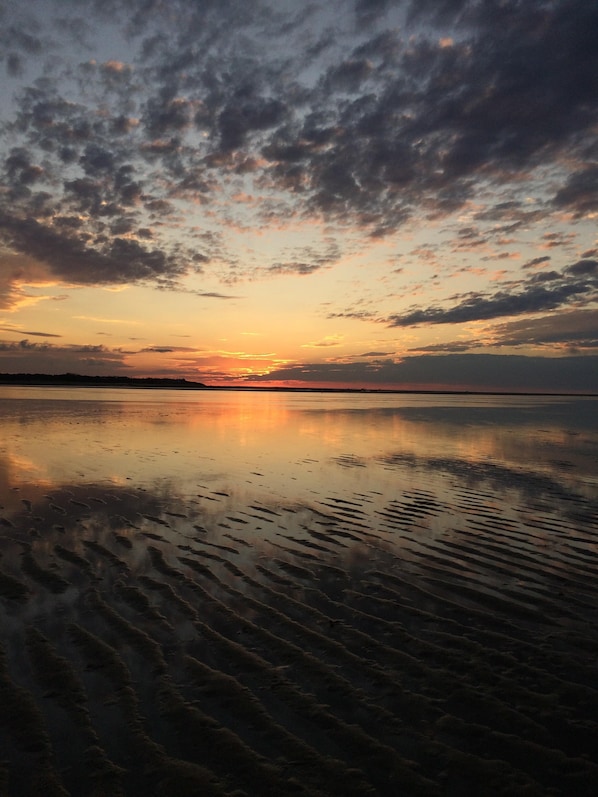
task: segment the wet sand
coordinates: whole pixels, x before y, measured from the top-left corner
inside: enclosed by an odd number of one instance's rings
[[[291,795],[595,795],[598,791],[597,582],[598,502],[545,476],[514,474],[495,465],[477,466],[441,459],[427,464],[421,480],[398,479],[396,493],[382,495],[374,490],[327,494],[326,489],[301,504],[245,499],[200,484],[193,496],[119,486],[76,485],[44,494],[27,488],[15,489],[1,512],[0,795]],[[417,463],[390,456],[379,466],[417,475]],[[368,466],[350,455],[339,458],[338,467],[351,469]],[[444,489],[425,481],[425,471],[441,477]]]

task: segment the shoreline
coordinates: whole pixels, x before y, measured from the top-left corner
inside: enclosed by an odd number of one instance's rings
[[[147,377],[134,378],[130,377],[106,377],[77,375],[17,374],[0,374],[0,386],[31,387],[106,388],[127,388],[157,390],[205,391],[259,392],[268,393],[307,393],[413,395],[496,396],[580,397],[598,397],[598,393],[582,392],[495,390],[418,389],[356,388],[277,386],[221,385],[210,385],[198,382],[190,382],[184,379],[166,379]]]

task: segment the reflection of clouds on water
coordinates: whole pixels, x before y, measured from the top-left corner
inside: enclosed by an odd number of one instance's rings
[[[452,458],[419,459],[413,456],[399,454],[385,456],[381,461],[388,468],[396,468],[417,469],[423,472],[453,474],[466,484],[473,485],[487,482],[489,487],[494,490],[511,489],[530,496],[545,495],[546,499],[581,501],[586,486],[591,487],[591,482],[574,474],[570,481],[548,475],[541,469],[535,471],[525,467],[510,467],[492,462],[474,461]],[[555,469],[569,471],[569,467],[563,467],[564,463],[557,461],[552,463]]]
[[[323,483],[342,494],[353,479],[352,489],[375,490],[377,482],[384,487],[386,474],[371,467],[390,453],[420,459],[450,458],[478,462],[486,461],[575,477],[596,467],[598,440],[596,401],[530,397],[332,396],[285,394],[204,393],[191,397],[170,391],[139,396],[140,391],[108,391],[105,401],[99,391],[75,392],[72,399],[4,399],[1,426],[4,454],[16,461],[33,463],[48,484],[78,481],[145,485],[169,477],[191,496],[201,484],[249,491],[298,501],[311,492],[317,494]],[[364,473],[351,472],[358,463],[369,465]]]

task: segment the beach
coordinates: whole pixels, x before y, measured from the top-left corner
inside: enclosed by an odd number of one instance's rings
[[[308,405],[284,396],[204,399],[109,396],[75,400],[63,393],[26,392],[4,394],[0,527],[0,795],[452,795],[593,795],[598,793],[597,582],[598,507],[596,401],[472,401],[464,408],[455,397],[396,403],[389,397],[310,397]]]

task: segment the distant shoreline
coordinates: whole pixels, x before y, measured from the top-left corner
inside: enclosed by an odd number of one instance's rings
[[[291,387],[281,387],[242,385],[207,385],[203,383],[189,381],[183,378],[132,377],[120,376],[90,376],[67,373],[59,375],[45,374],[0,374],[0,386],[45,387],[75,387],[165,389],[171,390],[261,392],[377,394],[402,395],[408,394],[427,395],[454,395],[473,396],[478,395],[501,396],[551,396],[574,397],[597,397],[597,393],[576,393],[551,391],[479,390],[435,389],[408,389],[324,387],[315,386]]]
[[[0,374],[0,385],[34,386],[39,387],[49,386],[72,387],[129,387],[179,389],[208,389],[205,384],[197,382],[189,382],[185,379],[145,378],[118,376],[89,376],[68,373],[60,375],[40,374]]]

